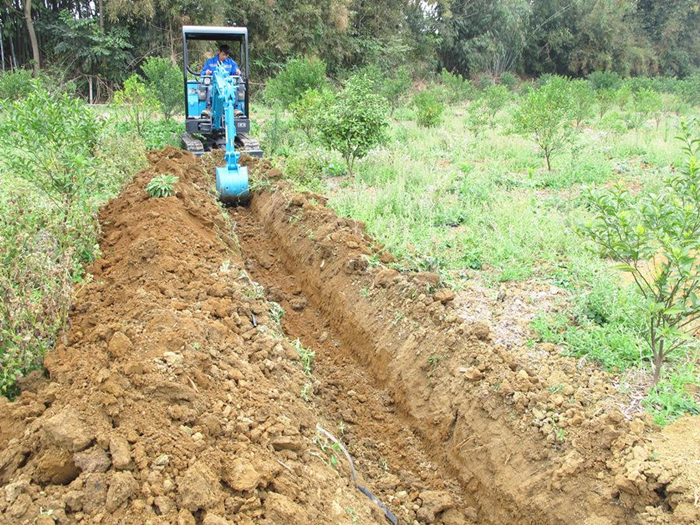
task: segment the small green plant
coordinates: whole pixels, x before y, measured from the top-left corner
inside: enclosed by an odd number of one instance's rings
[[[700,261],[697,256],[700,251],[700,169],[696,157],[700,140],[692,136],[685,124],[683,139],[688,159],[686,165],[670,178],[659,193],[635,196],[623,186],[587,192],[588,203],[594,214],[594,219],[581,229],[582,234],[594,242],[601,255],[612,258],[620,263],[617,268],[630,274],[644,299],[644,315],[648,322],[647,341],[651,350],[654,387],[659,383],[663,363],[671,353],[684,345],[693,344],[687,331],[700,317],[700,303],[697,296],[700,285]]]
[[[264,95],[267,100],[273,103],[279,103],[286,109],[296,102],[310,89],[321,90],[326,84],[326,64],[321,60],[314,58],[290,58],[277,75],[267,82]]]
[[[609,88],[601,88],[595,92],[596,99],[598,106],[598,115],[601,120],[605,115],[614,105],[617,99],[617,94],[616,90]]]
[[[304,347],[299,339],[296,339],[294,343],[295,348],[299,356],[303,371],[305,375],[310,376],[312,375],[313,363],[316,356],[315,352],[311,350]]]
[[[143,137],[145,124],[150,117],[151,112],[158,108],[159,104],[154,96],[152,91],[144,84],[139,76],[135,74],[128,78],[124,83],[123,88],[115,93],[114,98],[115,104],[124,110],[129,120],[134,127],[139,136]]]
[[[183,103],[182,99],[183,81],[182,73],[179,67],[173,65],[169,59],[158,57],[148,57],[142,67],[143,72],[147,80],[146,83],[153,97],[158,103],[161,111],[166,121],[170,119],[176,110],[180,109]]]
[[[475,94],[475,89],[471,84],[468,79],[465,79],[462,75],[449,72],[445,69],[443,69],[440,74],[440,81],[447,91],[448,99],[451,103],[457,103],[472,99]]]
[[[467,116],[466,123],[468,128],[474,135],[477,139],[489,126],[491,121],[491,113],[484,99],[480,98],[471,102],[467,110]]]
[[[516,89],[520,81],[517,76],[512,73],[508,72],[503,72],[499,78],[499,84],[505,87],[512,92],[516,91]]]
[[[553,154],[561,150],[573,140],[574,129],[570,124],[572,110],[570,93],[567,79],[560,77],[553,77],[543,86],[524,97],[513,115],[513,130],[517,133],[530,139],[538,145],[544,155],[548,170],[552,170],[551,159]]]
[[[596,102],[596,94],[587,81],[582,79],[577,79],[570,82],[569,86],[572,106],[572,116],[576,122],[576,126],[580,127],[583,121],[589,117]]]
[[[371,80],[363,76],[353,76],[348,81],[344,89],[321,121],[321,134],[323,143],[330,149],[337,151],[342,155],[347,165],[348,175],[352,177],[355,161],[364,157],[374,148],[385,141],[385,131],[388,124],[388,110],[386,102],[382,97],[374,92]]]
[[[496,116],[512,98],[512,94],[505,86],[499,85],[493,85],[484,89],[482,94],[483,100],[488,111],[488,121],[490,126],[494,128]]]
[[[418,125],[422,127],[433,127],[438,125],[441,121],[445,106],[441,99],[442,98],[437,89],[424,89],[413,96],[413,104],[416,109]]]
[[[303,401],[308,402],[310,403],[313,390],[313,385],[310,383],[305,383],[302,388],[300,392],[300,397]]]
[[[304,132],[310,142],[314,142],[319,131],[321,119],[332,105],[334,101],[334,96],[331,90],[325,87],[319,89],[312,88],[308,90],[295,102],[290,105],[290,110],[293,116],[293,126]]]
[[[167,174],[162,174],[151,179],[146,187],[146,191],[150,197],[155,198],[171,197],[174,193],[174,185],[178,182],[179,178],[175,176]]]

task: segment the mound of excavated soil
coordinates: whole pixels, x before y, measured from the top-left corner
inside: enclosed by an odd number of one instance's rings
[[[49,380],[37,379],[14,403],[0,398],[0,523],[176,523],[180,524],[269,523],[351,523],[354,515],[364,524],[385,519],[370,501],[352,486],[343,465],[333,468],[312,440],[317,436],[315,416],[297,395],[306,380],[295,347],[276,333],[269,306],[242,271],[240,252],[212,192],[212,177],[192,155],[172,148],[151,154],[151,166],[101,211],[103,257],[91,265],[92,281],[76,288],[70,331],[45,360]],[[179,177],[174,198],[149,199],[143,189],[153,176],[165,172]]]
[[[596,525],[698,522],[698,418],[687,418],[659,433],[644,419],[627,420],[609,374],[541,349],[503,345],[487,322],[464,319],[464,303],[456,310],[453,291],[441,288],[437,274],[404,274],[390,267],[393,258],[365,234],[362,224],[335,216],[321,195],[295,194],[266,161],[244,159],[261,189],[247,209],[221,210],[214,197],[212,170],[217,157],[197,159],[177,149],[152,153],[150,166],[101,212],[103,257],[89,268],[93,281],[76,288],[70,330],[45,360],[49,379],[34,374],[15,403],[0,398],[0,523],[86,523],[271,524],[388,523],[377,505],[356,489],[343,453],[327,440],[317,423],[341,437],[358,470],[358,483],[370,489],[404,523],[435,523],[443,525],[573,523]],[[176,197],[149,200],[143,189],[154,174],[178,175]],[[289,335],[317,354],[313,374]]]
[[[374,375],[375,384],[385,388],[406,423],[429,450],[442,475],[452,474],[461,482],[465,499],[475,508],[479,523],[697,523],[700,519],[697,497],[700,481],[695,466],[697,447],[684,447],[676,455],[660,441],[673,443],[680,430],[667,428],[668,436],[656,433],[649,417],[628,419],[614,384],[615,377],[577,360],[552,355],[543,348],[509,348],[495,341],[489,324],[464,320],[454,308],[454,293],[441,287],[435,274],[403,274],[387,266],[392,260],[364,231],[362,223],[339,218],[325,206],[323,195],[294,195],[283,182],[255,197],[250,208],[264,229],[273,253],[257,258],[255,271],[263,284],[284,289],[284,279],[274,272],[276,256],[287,271],[299,296],[314,309],[347,354],[353,355],[356,364]],[[290,314],[290,326],[302,339],[304,327],[314,325]],[[293,310],[298,298],[281,295],[282,304]],[[315,348],[333,355],[321,334]],[[686,425],[676,441],[693,440]],[[349,381],[335,380],[347,389]]]

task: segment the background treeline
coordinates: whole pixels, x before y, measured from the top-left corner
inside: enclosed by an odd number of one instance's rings
[[[343,76],[349,70],[373,63],[388,68],[406,64],[415,76],[443,70],[473,77],[511,72],[528,77],[548,73],[582,77],[594,71],[609,70],[625,76],[689,76],[700,67],[700,8],[695,0],[444,0],[433,1],[395,0],[372,2],[365,0],[240,0],[232,3],[221,0],[0,0],[3,68],[32,67],[51,70],[66,80],[75,81],[81,93],[103,100],[141,65],[146,56],[161,55],[177,62],[181,50],[180,29],[182,24],[245,25],[250,29],[252,69],[258,80],[271,75],[291,56],[312,55],[326,62],[330,76]]]

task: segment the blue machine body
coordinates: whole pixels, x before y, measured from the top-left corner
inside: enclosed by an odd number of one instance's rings
[[[240,154],[235,150],[236,127],[235,120],[235,112],[238,101],[238,87],[241,82],[240,77],[229,75],[225,68],[219,65],[213,73],[211,88],[211,107],[212,129],[225,131],[225,154],[226,166],[216,168],[216,189],[222,202],[233,203],[248,201],[250,197],[249,188],[248,171],[247,167],[239,165]]]

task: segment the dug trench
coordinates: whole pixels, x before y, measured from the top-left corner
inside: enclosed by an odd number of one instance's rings
[[[214,159],[168,149],[150,154],[151,165],[100,212],[102,257],[88,268],[93,280],[76,287],[69,329],[46,359],[47,376],[27,376],[20,396],[12,402],[0,398],[0,523],[90,523],[267,524],[388,523],[379,506],[357,489],[341,447],[334,446],[328,435],[337,436],[355,462],[360,483],[404,523],[584,523],[599,525],[623,523],[695,523],[698,518],[693,489],[698,486],[697,473],[684,467],[697,461],[697,419],[684,419],[680,434],[661,435],[643,418],[625,418],[607,374],[563,357],[545,362],[545,356],[493,344],[487,324],[464,321],[455,311],[452,291],[442,288],[437,275],[404,273],[390,267],[393,259],[354,221],[335,216],[320,195],[296,194],[267,162],[247,159],[257,191],[249,207],[221,211],[212,187]],[[151,178],[164,172],[179,176],[175,197],[150,200],[143,190]]]

